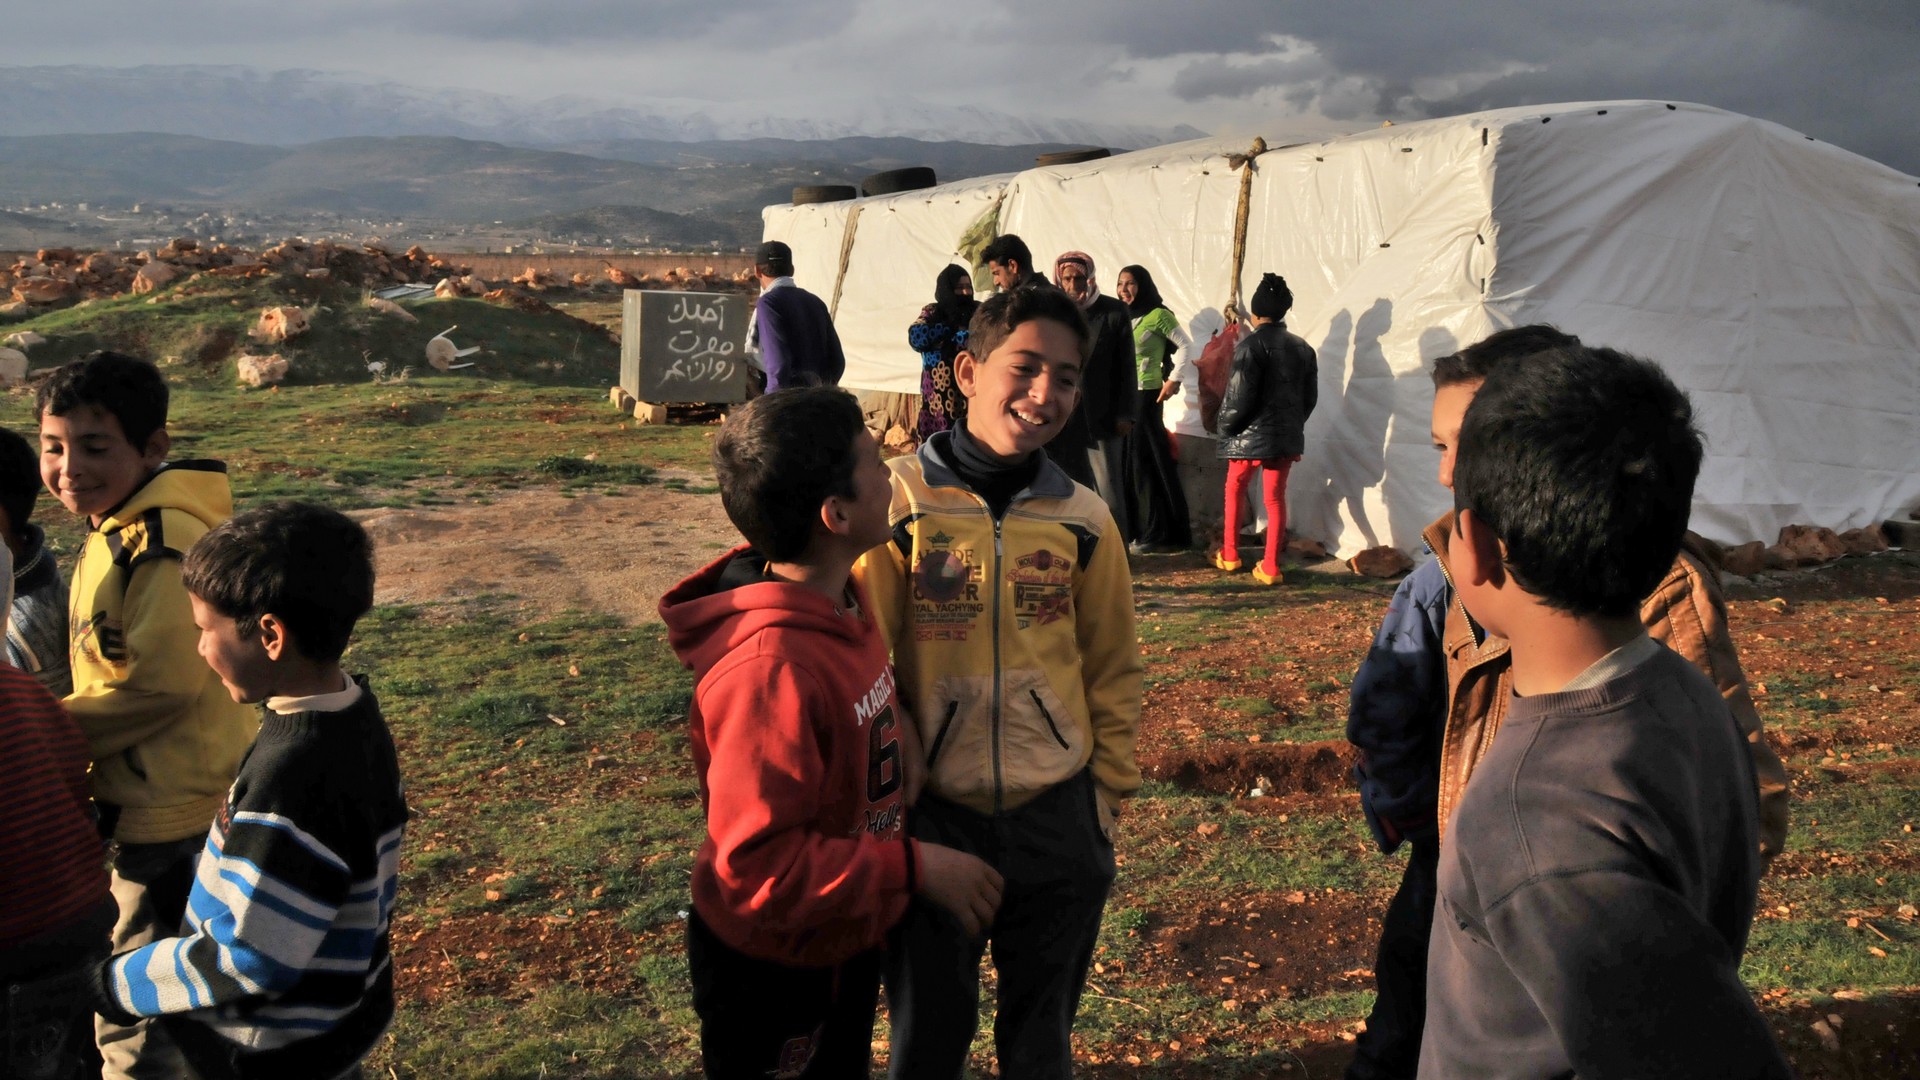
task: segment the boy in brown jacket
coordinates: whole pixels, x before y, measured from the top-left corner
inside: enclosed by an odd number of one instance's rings
[[[1435,901],[1435,876],[1444,828],[1472,771],[1500,728],[1511,693],[1510,644],[1474,622],[1455,596],[1449,545],[1454,515],[1450,512],[1425,529],[1424,538],[1435,557],[1402,582],[1352,688],[1348,738],[1363,754],[1358,770],[1364,811],[1383,851],[1391,853],[1405,840],[1412,845],[1407,870],[1385,916],[1376,968],[1377,1000],[1346,1076],[1351,1080],[1414,1076],[1426,1010],[1427,955]],[[1759,802],[1760,846],[1764,859],[1779,853],[1787,831],[1787,785],[1783,766],[1767,743],[1726,625],[1725,605],[1713,570],[1698,552],[1684,547],[1657,586],[1640,604],[1640,618],[1651,636],[1703,670],[1727,700],[1753,760]],[[1458,436],[1467,408],[1492,371],[1551,349],[1580,346],[1580,340],[1543,324],[1507,329],[1435,362],[1432,432],[1442,485],[1452,489]]]

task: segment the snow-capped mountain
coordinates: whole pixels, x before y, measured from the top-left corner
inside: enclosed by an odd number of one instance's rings
[[[814,140],[858,136],[892,136],[1005,145],[1052,142],[1134,149],[1203,135],[1184,125],[1170,129],[1104,124],[930,104],[907,97],[840,102],[820,107],[813,116],[773,116],[757,105],[652,98],[641,104],[622,104],[578,96],[525,100],[477,91],[424,87],[339,73],[301,69],[264,71],[242,66],[158,65],[121,68],[71,65],[0,67],[0,135],[86,134],[149,131],[288,146],[344,136],[443,135],[539,147],[603,140],[648,139],[691,141],[756,138]]]

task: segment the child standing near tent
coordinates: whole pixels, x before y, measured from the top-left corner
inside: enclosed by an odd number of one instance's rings
[[[1695,1076],[1788,1077],[1789,1070],[1738,971],[1755,908],[1762,858],[1753,766],[1742,733],[1716,686],[1701,671],[1647,634],[1638,607],[1678,556],[1704,447],[1688,399],[1656,365],[1610,349],[1553,349],[1492,372],[1466,412],[1455,475],[1454,582],[1467,613],[1490,634],[1509,643],[1511,681],[1504,717],[1459,800],[1441,860],[1428,981],[1429,1008],[1417,1071],[1422,1078]]]
[[[1402,581],[1352,686],[1348,738],[1363,755],[1357,772],[1366,818],[1383,853],[1411,845],[1402,881],[1385,914],[1375,967],[1376,998],[1346,1080],[1379,1080],[1412,1076],[1419,1057],[1440,840],[1446,814],[1502,720],[1510,694],[1510,647],[1470,619],[1451,586],[1453,514],[1448,513],[1424,531],[1434,557]],[[1694,552],[1683,550],[1638,610],[1649,633],[1709,675],[1728,702],[1752,757],[1759,795],[1761,852],[1769,857],[1779,851],[1788,825],[1784,768],[1761,734],[1760,722],[1727,631],[1725,606],[1712,571]],[[1528,363],[1536,353],[1581,345],[1579,339],[1544,324],[1506,329],[1435,362],[1432,436],[1440,457],[1437,480],[1450,490],[1454,485],[1455,453],[1465,413],[1487,376],[1504,365]]]
[[[1241,567],[1238,546],[1242,497],[1257,466],[1262,472],[1262,499],[1268,518],[1264,557],[1252,570],[1253,578],[1262,585],[1276,585],[1283,579],[1278,555],[1284,548],[1287,521],[1285,491],[1289,470],[1304,452],[1304,426],[1317,402],[1317,356],[1309,344],[1287,331],[1283,320],[1292,304],[1292,294],[1282,276],[1266,272],[1250,303],[1254,331],[1237,345],[1228,384],[1218,415],[1218,455],[1228,461],[1222,544],[1212,559],[1218,569],[1232,573]]]
[[[945,913],[916,901],[893,939],[887,981],[894,1022],[890,1075],[899,1079],[961,1076],[977,1023],[980,961],[990,937],[999,980],[994,1034],[1002,1076],[1067,1078],[1071,1072],[1071,1030],[1115,869],[1112,829],[1121,802],[1141,783],[1134,751],[1143,683],[1125,541],[1102,499],[1046,458],[1042,448],[1062,430],[1075,403],[1089,333],[1073,301],[1059,290],[1022,288],[988,299],[974,318],[955,375],[970,404],[963,423],[892,463],[891,541],[864,554],[857,569],[893,644],[902,695],[918,727],[929,779],[909,821],[915,837],[979,854],[1005,877],[1003,900],[988,934],[970,932]]]

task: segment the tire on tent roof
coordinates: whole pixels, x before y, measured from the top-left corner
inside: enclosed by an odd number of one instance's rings
[[[932,187],[938,183],[934,170],[930,167],[918,166],[880,172],[868,176],[861,182],[860,189],[864,196],[878,196]]]
[[[1111,150],[1104,148],[1089,148],[1078,150],[1056,152],[1038,155],[1035,160],[1036,167],[1071,164],[1111,157]]]
[[[797,186],[792,189],[792,205],[803,205],[843,201],[856,198],[859,191],[851,185],[834,184],[832,185],[819,185]]]

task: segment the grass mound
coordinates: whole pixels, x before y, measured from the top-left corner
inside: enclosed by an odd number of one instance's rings
[[[384,364],[384,378],[432,373],[425,360],[425,345],[437,334],[457,326],[450,337],[460,348],[481,347],[462,374],[538,384],[604,387],[618,380],[618,346],[604,329],[556,310],[525,310],[475,299],[432,299],[402,304],[418,322],[370,309],[363,289],[325,280],[283,276],[260,278],[200,277],[144,297],[129,295],[91,301],[9,324],[6,330],[34,330],[49,339],[30,352],[33,369],[53,367],[97,349],[114,349],[155,360],[176,381],[199,385],[233,384],[238,355],[279,353],[289,361],[288,386],[370,382],[374,377],[369,364]],[[286,342],[269,346],[248,336],[264,308],[293,305],[308,311],[310,330]]]

